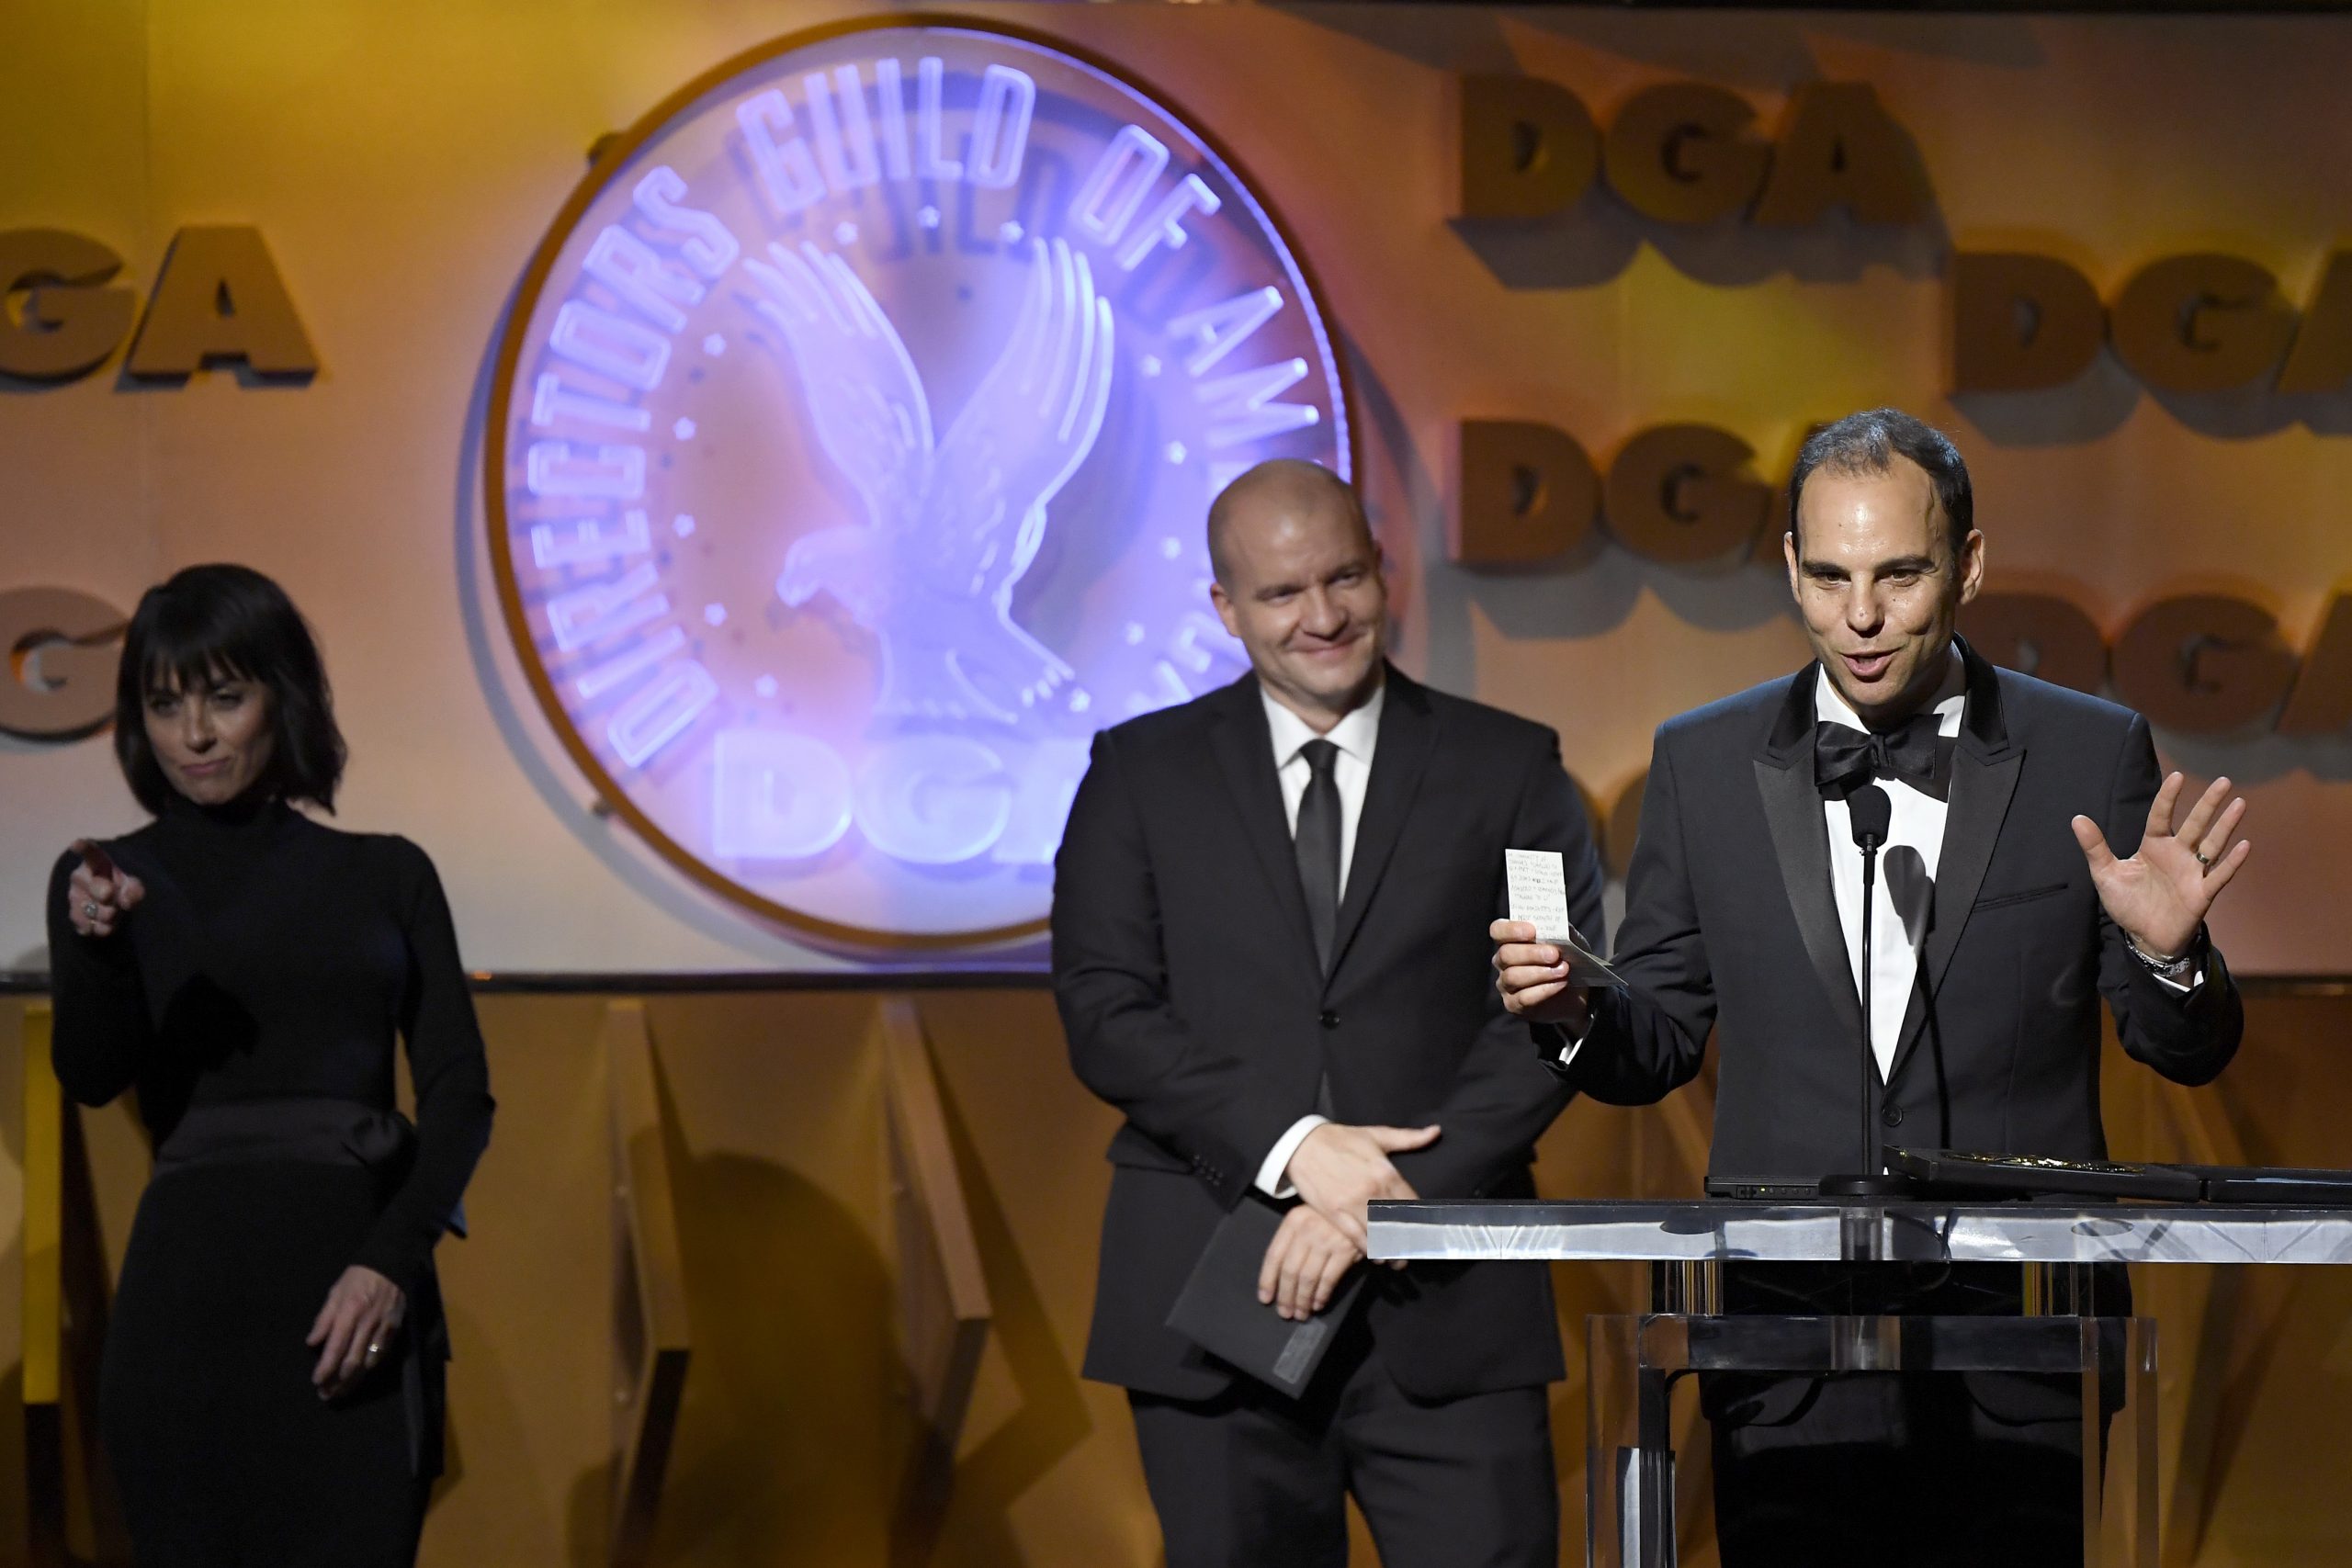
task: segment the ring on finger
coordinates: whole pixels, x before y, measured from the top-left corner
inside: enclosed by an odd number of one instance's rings
[[[85,918],[94,921],[99,918],[100,912],[99,906],[95,902],[86,900],[83,907],[83,911]]]
[[[2200,849],[2192,849],[2192,854],[2201,867],[2210,870],[2213,861]]]

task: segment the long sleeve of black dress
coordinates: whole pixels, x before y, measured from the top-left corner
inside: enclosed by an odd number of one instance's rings
[[[426,854],[405,840],[392,840],[401,852],[407,976],[400,1025],[408,1048],[417,1109],[418,1147],[408,1179],[389,1205],[356,1260],[397,1281],[425,1257],[443,1233],[487,1142],[493,1106],[488,1089],[485,1052],[458,950],[454,923],[436,873]]]
[[[60,1080],[74,1100],[96,1105],[136,1085],[148,1127],[160,1146],[189,1107],[282,1098],[333,1099],[392,1110],[395,1037],[405,1040],[415,1092],[417,1136],[413,1157],[352,1261],[408,1287],[438,1239],[486,1144],[492,1112],[484,1054],[447,905],[430,859],[404,838],[336,832],[278,805],[209,809],[175,799],[157,823],[107,846],[119,864],[145,884],[146,897],[106,939],[74,931],[67,909],[74,855],[62,856],[51,876],[48,906],[56,1020],[52,1052]]]
[[[54,1013],[52,1055],[57,1074],[67,1093],[79,1103],[105,1104],[130,1086],[153,1050],[153,1033],[131,943],[128,938],[92,938],[76,931],[69,918],[70,877],[80,860],[69,852],[53,869],[47,903]]]

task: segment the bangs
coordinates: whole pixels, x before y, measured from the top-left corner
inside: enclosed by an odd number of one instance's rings
[[[192,648],[170,650],[150,649],[141,687],[147,694],[177,694],[237,681],[258,681],[257,674],[227,650]]]
[[[191,691],[235,679],[267,683],[271,675],[267,626],[247,607],[216,595],[165,591],[158,596],[153,619],[144,629],[141,678],[142,693]]]

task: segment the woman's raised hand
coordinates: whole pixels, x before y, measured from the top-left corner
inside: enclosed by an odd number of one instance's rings
[[[69,919],[76,931],[88,938],[111,936],[125,917],[144,897],[143,884],[136,877],[121,871],[95,840],[80,839],[71,846],[83,862],[72,874],[69,886]]]

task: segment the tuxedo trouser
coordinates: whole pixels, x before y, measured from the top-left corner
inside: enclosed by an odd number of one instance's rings
[[[1814,1568],[1826,1562],[1866,1568],[2076,1568],[2083,1561],[2081,1383],[2075,1377],[2025,1374],[1835,1374],[1821,1376],[1702,1373],[1700,1397],[1712,1424],[1718,1542],[1724,1568]],[[1733,1314],[2016,1314],[2021,1292],[2015,1266],[1741,1264],[1725,1269],[1725,1308]]]
[[[1442,1402],[1417,1401],[1398,1386],[1359,1314],[1334,1346],[1305,1395],[1294,1401],[1245,1377],[1217,1398],[1192,1401],[1129,1393],[1148,1489],[1164,1533],[1167,1568],[1338,1568],[1349,1559],[1345,1496],[1353,1494],[1374,1539],[1383,1568],[1554,1568],[1557,1562],[1558,1505],[1545,1391],[1542,1386],[1474,1394]]]

